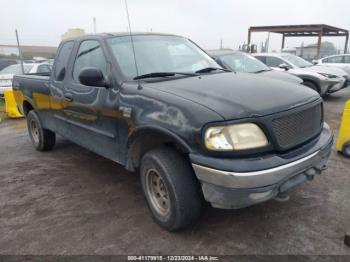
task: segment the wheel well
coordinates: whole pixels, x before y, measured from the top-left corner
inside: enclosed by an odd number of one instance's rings
[[[304,79],[304,83],[308,83],[306,82],[313,84],[317,90],[319,92],[320,92],[320,88],[318,83],[315,81],[311,79]]]
[[[183,154],[187,155],[189,151],[187,147],[173,137],[164,133],[156,131],[150,131],[148,132],[143,132],[135,138],[128,148],[126,167],[128,170],[133,171],[140,167],[141,160],[144,154],[149,151],[156,148],[165,147],[169,147]]]
[[[24,101],[23,104],[23,111],[25,116],[32,110],[34,109],[32,105],[27,101]]]

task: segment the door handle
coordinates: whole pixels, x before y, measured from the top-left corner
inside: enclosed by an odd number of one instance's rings
[[[70,93],[65,93],[64,95],[64,99],[69,102],[73,101],[73,95]]]

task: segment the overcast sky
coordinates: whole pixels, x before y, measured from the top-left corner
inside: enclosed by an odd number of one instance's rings
[[[219,48],[221,38],[225,47],[236,48],[247,40],[247,31],[250,26],[323,23],[350,30],[350,0],[291,0],[287,1],[275,0],[171,0],[128,0],[132,31],[147,31],[172,33],[187,36],[204,48],[210,49]],[[93,32],[93,17],[97,18],[97,32],[115,32],[127,30],[127,20],[125,10],[124,0],[1,0],[0,29],[0,44],[15,44],[15,27],[19,30],[21,43],[25,45],[58,45],[62,34],[69,28],[81,28],[88,32]],[[315,42],[317,38],[303,38],[286,40],[286,47],[298,46],[303,42],[306,44]],[[280,36],[273,34],[271,38],[271,50],[280,48]],[[253,34],[253,42],[258,44],[266,39],[267,33]],[[325,38],[325,40],[333,40],[337,47],[342,48],[345,40],[341,38]]]

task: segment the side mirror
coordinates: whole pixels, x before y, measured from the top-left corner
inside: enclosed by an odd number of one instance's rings
[[[78,77],[81,84],[88,86],[101,87],[107,87],[107,83],[101,70],[97,68],[83,68],[80,72]]]
[[[290,69],[290,66],[284,63],[283,63],[279,65],[279,68],[286,70],[286,71]]]

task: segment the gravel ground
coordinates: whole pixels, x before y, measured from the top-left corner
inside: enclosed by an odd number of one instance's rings
[[[344,232],[350,228],[350,160],[344,158],[333,150],[329,166],[323,175],[292,190],[290,202],[282,203],[274,201],[236,211],[219,210],[207,207],[200,221],[194,227],[179,233],[168,233],[157,226],[152,220],[142,194],[138,174],[126,172],[121,166],[60,138],[53,151],[46,153],[36,152],[32,147],[27,134],[25,120],[21,120],[5,120],[0,125],[0,254],[217,254],[306,254],[310,255],[335,254],[350,255],[350,248],[343,244]],[[327,98],[325,102],[326,119],[337,135],[344,102],[350,97],[350,87]]]
[[[0,96],[0,124],[5,118],[5,106],[4,101],[2,96]]]

